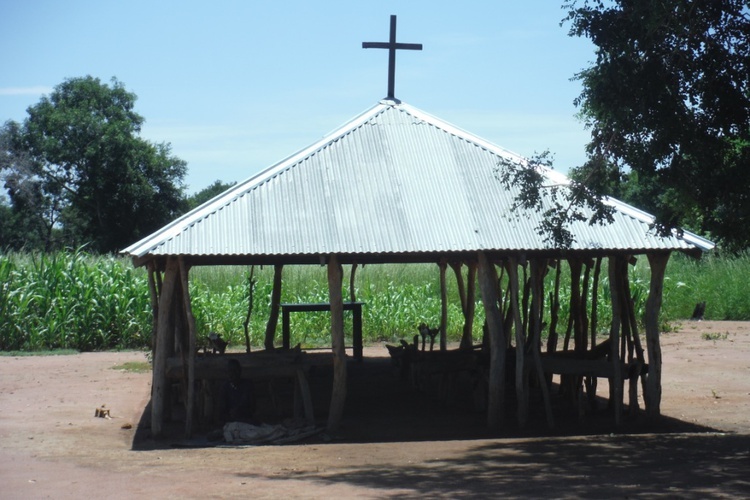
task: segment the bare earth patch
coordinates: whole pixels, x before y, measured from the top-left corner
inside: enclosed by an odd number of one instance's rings
[[[66,356],[0,357],[0,478],[3,498],[79,498],[94,495],[108,498],[283,497],[327,498],[440,497],[452,498],[521,497],[612,497],[653,496],[693,498],[750,496],[750,322],[683,322],[675,332],[662,335],[664,366],[662,408],[663,420],[645,423],[642,414],[616,428],[604,408],[603,416],[566,419],[561,414],[559,428],[549,432],[541,419],[526,429],[517,429],[511,412],[506,418],[507,431],[492,437],[482,428],[483,414],[460,415],[455,407],[431,409],[433,417],[414,412],[412,417],[367,410],[388,406],[388,392],[369,392],[367,384],[351,387],[342,432],[329,442],[317,437],[295,445],[254,447],[181,447],[178,439],[155,443],[147,438],[146,421],[138,430],[149,398],[150,374],[114,370],[115,365],[146,360],[142,353],[90,353]],[[397,402],[403,409],[430,404],[416,396]],[[383,346],[367,348],[366,357],[387,355]],[[105,404],[112,418],[95,418],[95,409]],[[464,427],[461,432],[449,429],[451,421]],[[353,367],[351,379],[355,383],[359,367]],[[395,376],[387,382],[399,386]],[[535,403],[531,411],[542,411]]]

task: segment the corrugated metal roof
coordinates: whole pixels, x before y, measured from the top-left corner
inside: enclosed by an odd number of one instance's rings
[[[542,215],[531,211],[512,211],[516,189],[506,189],[496,176],[497,165],[502,157],[520,161],[524,159],[399,101],[382,101],[321,140],[239,184],[126,249],[122,252],[138,258],[161,255],[216,256],[316,256],[330,254],[437,254],[483,250],[512,251],[549,250],[549,245],[537,234]],[[650,231],[651,216],[615,200],[607,200],[616,208],[614,224],[603,226],[577,222],[570,227],[576,239],[570,250],[632,250],[636,253],[652,250],[708,250],[714,244],[691,233],[663,238]],[[564,184],[569,180],[555,171],[545,171],[552,182]]]

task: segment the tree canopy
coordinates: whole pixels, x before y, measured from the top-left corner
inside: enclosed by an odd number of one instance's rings
[[[67,245],[88,245],[93,250],[105,252],[116,251],[157,229],[186,209],[183,182],[187,163],[172,155],[168,143],[153,144],[138,136],[144,119],[134,111],[136,96],[115,79],[108,85],[93,76],[67,79],[28,110],[28,116],[22,124],[8,121],[0,131],[0,166],[14,217],[34,222],[29,229],[37,234],[22,241],[12,240],[4,245],[39,247],[45,249]]]
[[[229,182],[225,183],[220,180],[216,180],[207,187],[187,198],[187,208],[191,210],[199,206],[232,187],[237,184],[234,182]]]
[[[647,0],[586,0],[582,2],[565,1],[571,36],[586,36],[597,46],[595,62],[576,76],[584,88],[576,102],[591,132],[587,163],[571,172],[573,177],[596,193],[613,195],[635,203],[656,215],[658,227],[665,231],[680,226],[703,233],[731,249],[747,248],[750,240],[750,2],[741,0],[669,0],[658,2]]]

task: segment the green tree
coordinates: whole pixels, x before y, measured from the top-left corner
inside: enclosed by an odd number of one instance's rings
[[[191,196],[188,197],[187,202],[187,208],[191,210],[222,193],[237,184],[235,182],[225,183],[219,180],[215,180],[212,184]]]
[[[15,150],[27,153],[31,160],[27,169],[16,168],[12,173],[18,185],[37,186],[37,191],[46,200],[53,226],[59,228],[65,245],[78,246],[86,244],[93,250],[105,252],[117,251],[161,226],[182,212],[185,207],[183,180],[187,163],[171,155],[169,143],[153,144],[138,136],[144,119],[134,111],[136,96],[125,89],[122,83],[113,78],[110,86],[91,76],[69,79],[58,85],[50,95],[28,109],[29,115],[19,130],[20,142]],[[11,195],[14,206],[17,200]]]
[[[0,219],[0,248],[5,249],[19,250],[23,248],[49,250],[55,247],[54,235],[56,231],[55,224],[58,212],[54,203],[59,199],[45,192],[43,183],[36,173],[36,164],[22,146],[21,128],[17,123],[9,121],[0,128],[0,177],[8,197],[3,195],[0,204],[2,215]]]
[[[566,1],[571,36],[587,36],[596,46],[596,62],[576,76],[584,88],[576,102],[591,131],[591,140],[588,146],[589,162],[573,171],[572,176],[596,192],[622,196],[656,215],[659,228],[665,231],[680,226],[706,233],[730,249],[746,248],[750,242],[750,2],[741,0],[669,0],[657,2],[650,0]]]

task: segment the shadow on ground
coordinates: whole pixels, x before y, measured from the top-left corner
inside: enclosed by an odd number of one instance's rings
[[[433,460],[398,468],[378,465],[348,469],[345,474],[310,471],[297,471],[293,478],[329,484],[341,483],[385,490],[402,490],[405,496],[461,498],[513,497],[600,498],[626,498],[632,495],[676,498],[745,497],[750,493],[750,436],[718,434],[651,434],[633,435],[576,437],[562,437],[539,439],[480,441],[458,457]],[[237,474],[245,478],[253,478],[254,474]]]
[[[579,417],[579,411],[569,400],[558,395],[557,385],[552,388],[555,428],[547,427],[543,404],[538,390],[531,399],[529,423],[523,428],[519,428],[515,415],[514,388],[506,388],[507,407],[502,431],[490,432],[487,427],[485,411],[476,409],[469,390],[457,389],[449,402],[437,397],[434,391],[418,391],[396,374],[388,358],[371,358],[361,362],[350,361],[348,368],[348,393],[343,422],[334,436],[323,434],[309,438],[306,442],[322,442],[365,443],[464,440],[496,438],[522,438],[641,434],[710,433],[718,430],[662,416],[656,419],[647,419],[642,410],[634,416],[624,415],[621,425],[615,425],[613,414],[602,397],[597,399],[596,410],[588,410],[585,415]],[[197,431],[193,439],[185,441],[184,417],[179,414],[179,404],[173,414],[172,420],[163,426],[165,438],[156,441],[150,438],[150,405],[144,409],[131,449],[138,450],[184,446],[196,447],[216,445],[206,441],[205,436],[212,428],[205,426]],[[315,366],[310,373],[309,380],[314,402],[316,421],[320,427],[325,427],[332,389],[332,371],[330,366]],[[272,412],[264,404],[262,389],[259,404],[261,421],[275,423],[293,414],[291,385],[276,384],[277,399],[283,403]]]

